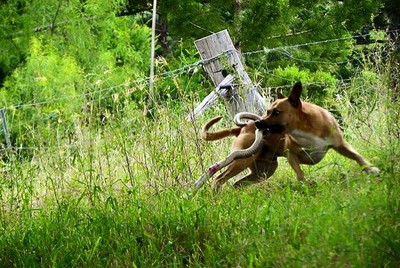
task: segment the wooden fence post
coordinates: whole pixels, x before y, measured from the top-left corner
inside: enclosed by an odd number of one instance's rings
[[[232,117],[238,112],[247,111],[262,114],[265,112],[265,101],[259,93],[246,72],[240,59],[240,55],[234,46],[227,29],[195,41],[195,45],[201,56],[204,68],[208,74],[216,88],[209,96],[214,93],[222,97],[227,105]],[[229,74],[234,77],[233,83],[220,85]],[[222,92],[221,89],[227,89]]]

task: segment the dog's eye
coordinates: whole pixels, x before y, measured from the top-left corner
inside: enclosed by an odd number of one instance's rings
[[[275,109],[273,109],[271,113],[271,115],[276,116],[280,115],[281,112],[279,110]]]

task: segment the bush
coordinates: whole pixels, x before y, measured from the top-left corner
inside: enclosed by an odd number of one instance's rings
[[[11,77],[6,80],[4,86],[1,90],[0,101],[2,107],[7,107],[9,128],[12,135],[12,140],[15,145],[27,145],[31,144],[30,137],[42,137],[47,140],[57,127],[59,123],[71,123],[74,119],[75,115],[81,111],[83,105],[83,101],[79,91],[83,86],[84,77],[83,72],[73,58],[67,55],[60,55],[52,44],[44,45],[40,39],[33,38],[25,65],[15,70]]]

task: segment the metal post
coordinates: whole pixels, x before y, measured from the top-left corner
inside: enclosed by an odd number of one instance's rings
[[[154,93],[154,68],[155,48],[155,34],[157,11],[156,13],[157,7],[157,0],[153,0],[153,5],[152,24],[152,29],[151,46],[151,50],[150,69],[150,75],[149,88],[150,102],[153,101]]]
[[[2,117],[2,121],[3,131],[4,132],[7,145],[8,148],[12,148],[10,138],[7,126],[6,116],[5,111],[4,109],[0,109],[0,116]]]

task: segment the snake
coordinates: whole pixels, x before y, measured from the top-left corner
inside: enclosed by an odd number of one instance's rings
[[[208,167],[207,171],[202,174],[200,178],[195,181],[194,186],[191,193],[185,196],[194,196],[199,189],[206,183],[208,179],[214,175],[215,173],[228,165],[234,161],[234,160],[239,159],[250,157],[259,151],[260,148],[263,144],[263,135],[262,130],[256,129],[255,134],[255,140],[251,146],[247,149],[237,150],[232,152],[224,159],[215,163]],[[247,119],[254,120],[259,120],[262,118],[255,114],[248,112],[242,112],[235,115],[234,120],[235,124],[239,126],[245,126],[247,123],[243,120]]]

